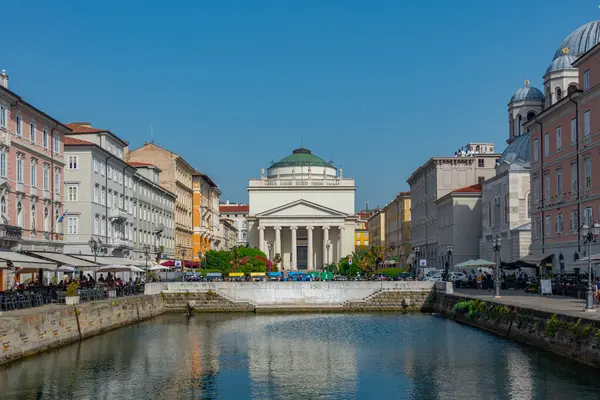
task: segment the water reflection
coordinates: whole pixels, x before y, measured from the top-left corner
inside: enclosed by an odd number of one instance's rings
[[[534,399],[595,398],[600,389],[594,371],[560,358],[442,319],[424,315],[389,314],[326,315],[198,315],[189,320],[181,315],[166,315],[147,322],[108,333],[71,346],[12,364],[0,374],[0,397],[4,399],[130,399],[179,399],[220,398],[224,399],[317,398],[365,399],[380,398],[407,399]]]

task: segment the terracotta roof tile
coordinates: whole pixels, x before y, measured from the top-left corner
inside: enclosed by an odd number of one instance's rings
[[[473,185],[454,190],[450,193],[478,193],[482,191],[482,187],[481,184],[477,184]]]
[[[97,144],[91,143],[93,142],[85,141],[80,139],[74,138],[67,136],[65,136],[64,140],[64,144],[67,145],[90,145],[94,146]]]
[[[131,161],[133,162],[129,162],[130,165],[136,167],[153,167],[157,168],[156,165],[148,163],[140,162],[135,162]]]
[[[106,132],[106,130],[100,129],[95,128],[82,125],[75,123],[69,123],[65,125],[68,126],[73,132],[78,133],[95,133]]]
[[[248,212],[249,212],[249,205],[220,205],[220,212],[223,213]]]

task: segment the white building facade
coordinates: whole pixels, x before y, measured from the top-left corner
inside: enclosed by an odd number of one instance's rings
[[[228,202],[220,204],[220,215],[221,219],[228,219],[237,230],[236,246],[246,246],[248,243],[248,222],[246,218],[249,211],[249,204],[232,203]]]
[[[342,170],[314,155],[308,149],[300,148],[271,166],[266,174],[262,170],[260,179],[249,180],[249,212],[247,217],[249,230],[249,242],[251,246],[259,248],[272,260],[278,253],[282,260],[281,265],[283,270],[315,270],[335,262],[354,251],[354,232],[356,217],[354,213],[356,188],[354,179],[343,178]]]

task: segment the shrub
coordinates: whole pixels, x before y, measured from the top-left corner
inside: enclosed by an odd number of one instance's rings
[[[71,297],[78,296],[79,283],[78,285],[78,283],[74,281],[68,285],[66,291],[66,295],[67,297]]]
[[[382,269],[374,272],[377,272],[375,273],[386,275],[390,277],[394,277],[404,272],[405,272],[405,270],[401,268],[385,268],[387,269]]]
[[[553,314],[550,319],[547,320],[545,326],[545,331],[547,336],[553,337],[561,326],[561,322],[558,318],[556,314]]]

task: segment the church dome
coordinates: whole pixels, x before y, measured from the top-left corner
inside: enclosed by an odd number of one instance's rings
[[[273,164],[270,168],[295,167],[324,167],[335,168],[333,164],[325,161],[321,158],[315,155],[308,149],[302,148],[294,150],[292,154],[287,156],[283,158],[279,161]]]
[[[577,58],[571,54],[564,54],[559,57],[553,60],[548,69],[547,67],[546,74],[552,73],[551,72],[575,68],[571,65]]]
[[[515,138],[504,151],[499,159],[498,158],[497,164],[500,165],[504,163],[512,164],[516,161],[520,161],[524,163],[528,163],[531,162],[531,142],[530,135],[528,132],[524,134]]]
[[[527,85],[527,86],[521,88],[517,90],[513,96],[511,97],[510,102],[521,101],[539,101],[544,102],[544,96],[542,92],[536,88],[532,86]]]
[[[588,51],[600,42],[600,21],[593,21],[581,26],[564,39],[554,56],[554,60],[564,55],[564,48],[568,49],[568,53],[576,57]]]

